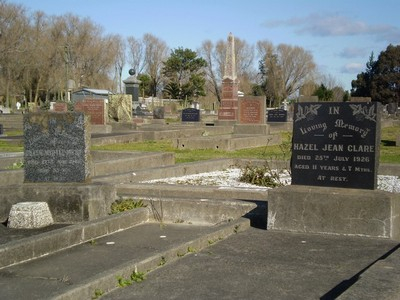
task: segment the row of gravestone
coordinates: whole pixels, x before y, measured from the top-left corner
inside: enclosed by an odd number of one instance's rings
[[[291,168],[292,184],[316,186],[324,186],[369,189],[375,189],[377,184],[377,173],[379,161],[380,129],[381,110],[380,103],[295,103],[294,111]],[[83,112],[72,112],[70,113],[34,113],[24,115],[24,141],[25,149],[24,156],[25,182],[84,182],[89,179],[90,149],[90,134],[88,128],[88,119]],[[197,109],[187,109],[186,114],[192,122],[198,115]]]

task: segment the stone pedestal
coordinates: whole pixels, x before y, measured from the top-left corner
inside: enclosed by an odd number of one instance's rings
[[[272,189],[268,193],[268,205],[267,230],[280,230],[307,233],[357,235],[371,237],[389,238],[400,241],[400,196],[395,193],[390,193],[378,190],[373,191],[360,189],[331,188],[311,186],[288,186]]]
[[[39,228],[47,226],[53,224],[53,219],[47,203],[45,202],[21,202],[14,205],[11,208],[8,221],[8,227],[11,228],[28,229]]]

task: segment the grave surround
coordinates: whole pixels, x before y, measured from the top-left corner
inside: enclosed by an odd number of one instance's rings
[[[381,113],[380,103],[374,102],[364,103],[330,102],[328,103],[296,103],[294,113],[291,170],[293,185],[305,185],[364,189],[376,189],[379,158],[380,130],[380,123]]]

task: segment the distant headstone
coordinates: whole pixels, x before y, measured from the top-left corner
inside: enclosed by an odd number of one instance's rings
[[[281,109],[273,109],[267,111],[267,122],[287,122],[287,110]]]
[[[88,115],[90,116],[90,123],[94,125],[102,125],[106,124],[105,104],[104,99],[84,99],[86,100],[76,102],[74,109],[75,111],[79,112],[83,112]]]
[[[265,124],[265,97],[255,97],[248,96],[239,99],[239,124]]]
[[[24,160],[25,182],[84,182],[89,180],[90,172],[90,135],[88,118],[81,112],[56,113],[52,112],[44,112],[42,113],[32,113],[24,115]]]
[[[155,109],[154,107],[153,114],[153,118],[156,119],[164,119],[164,107],[156,107]]]
[[[181,117],[182,122],[199,122],[200,120],[200,110],[195,108],[187,108],[182,110],[182,119]]]
[[[398,108],[398,107],[397,103],[393,102],[392,103],[388,103],[387,106],[387,110],[388,114],[395,114],[397,112]]]
[[[0,124],[0,135],[3,135],[4,133],[3,124]]]
[[[119,94],[117,95],[110,95],[109,105],[108,112],[110,118],[119,122],[130,122],[132,119],[132,96],[130,95]]]
[[[67,112],[68,110],[67,103],[61,102],[57,102],[53,104],[53,111],[56,112]]]
[[[323,186],[334,187],[368,189],[376,189],[377,181],[377,173],[379,161],[380,127],[381,112],[380,103],[375,102],[361,103],[341,102],[331,103],[296,103],[294,112],[291,167],[292,184],[297,185]]]

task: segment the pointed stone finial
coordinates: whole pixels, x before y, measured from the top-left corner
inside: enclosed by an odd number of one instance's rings
[[[236,67],[235,52],[234,37],[232,33],[229,33],[227,42],[226,55],[224,73],[223,79],[228,78],[232,80],[236,80],[237,78]]]

